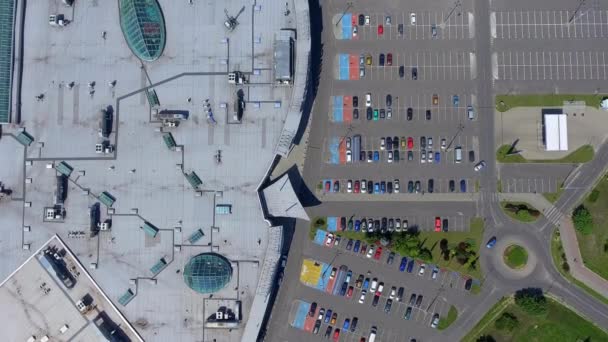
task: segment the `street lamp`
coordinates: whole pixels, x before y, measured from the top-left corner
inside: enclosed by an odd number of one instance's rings
[[[345,15],[349,8],[353,6],[353,4],[352,2],[348,2],[347,5],[338,21],[337,20],[336,27],[338,26]]]

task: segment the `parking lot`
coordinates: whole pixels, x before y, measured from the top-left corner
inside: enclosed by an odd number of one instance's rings
[[[538,80],[606,80],[608,74],[606,73],[607,61],[606,51],[588,51],[501,51],[496,53],[497,73],[496,78],[503,80],[519,80],[523,81]]]
[[[493,38],[502,39],[570,39],[577,38],[581,39],[594,38],[604,38],[608,37],[608,11],[594,10],[590,9],[577,12],[564,10],[544,10],[505,11],[493,12],[490,14],[491,32]]]

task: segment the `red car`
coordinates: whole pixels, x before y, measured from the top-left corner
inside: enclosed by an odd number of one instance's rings
[[[340,331],[340,329],[336,328],[333,335],[333,341],[335,342],[339,341]]]
[[[356,193],[360,193],[360,181],[356,180],[354,184],[354,192]]]
[[[374,259],[379,260],[382,254],[382,248],[383,247],[379,246],[376,251],[374,255]]]
[[[353,286],[349,286],[348,291],[347,289],[346,297],[350,299],[351,298],[352,298],[353,293],[354,289]]]
[[[330,181],[326,181],[325,184],[325,192],[330,192],[331,190],[331,183]]]
[[[364,255],[365,255],[367,250],[367,246],[368,245],[364,244],[363,245],[361,248],[360,253]]]
[[[378,27],[377,31],[378,35],[383,35],[383,27],[382,25],[378,25]]]
[[[441,230],[441,221],[440,217],[436,217],[435,220],[435,232],[440,232]]]
[[[392,53],[388,53],[387,56],[387,65],[390,66],[392,65]]]
[[[407,142],[407,146],[409,150],[412,150],[414,146],[413,138],[412,137],[408,137]]]

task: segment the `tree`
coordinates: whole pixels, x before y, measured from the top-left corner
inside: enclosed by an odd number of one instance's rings
[[[496,342],[496,340],[490,335],[482,335],[475,341],[478,342]]]
[[[541,288],[523,288],[525,289],[518,290],[515,294],[515,303],[520,307],[526,312],[530,314],[537,315],[541,315],[546,313],[548,309],[548,303],[546,298],[542,292]]]
[[[504,312],[495,322],[495,325],[496,329],[500,330],[504,330],[510,332],[514,330],[519,324],[519,322],[517,318],[514,314],[508,312]]]
[[[430,262],[431,260],[432,262],[432,254],[430,250],[426,248],[421,248],[419,251],[418,257],[424,261]]]
[[[587,208],[580,204],[573,212],[572,218],[575,228],[580,232],[585,235],[590,234],[593,228],[593,219],[591,214]]]

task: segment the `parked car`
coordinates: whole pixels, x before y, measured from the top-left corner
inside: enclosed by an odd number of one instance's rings
[[[426,110],[425,119],[427,120],[431,120],[432,117],[431,110]]]
[[[399,287],[399,288],[396,295],[396,299],[397,301],[402,302],[403,300],[404,291],[404,287]]]
[[[412,308],[411,306],[407,308],[404,316],[404,319],[409,320],[411,319]]]
[[[453,95],[453,103],[454,107],[457,107],[459,104],[459,96],[457,95]]]
[[[437,327],[439,323],[439,314],[437,313],[436,312],[433,316],[431,324],[432,329],[433,328],[437,328]]]
[[[412,70],[411,75],[413,80],[417,80],[417,67],[413,67]]]
[[[385,64],[385,56],[382,52],[379,56],[379,64],[380,66],[384,66]]]
[[[408,107],[407,110],[407,120],[410,121],[413,119],[413,109],[410,107]]]
[[[357,317],[353,317],[350,323],[350,330],[351,332],[355,332],[356,330],[357,325],[358,321],[358,319]]]
[[[384,312],[387,314],[389,314],[391,310],[392,306],[392,301],[393,303],[392,299],[387,299],[384,309]]]
[[[358,17],[358,22],[359,26],[363,26],[365,23],[365,16],[362,14],[361,13]]]
[[[448,232],[448,219],[446,218],[444,218],[442,222],[443,223],[442,225],[442,229],[444,232]]]
[[[407,264],[407,259],[406,257],[402,257],[401,262],[399,268],[400,272],[404,272],[406,268]]]
[[[422,295],[418,295],[417,299],[416,300],[416,306],[418,309],[421,305],[423,298],[423,296]]]
[[[433,94],[432,99],[432,103],[435,107],[436,106],[439,104],[439,98],[437,94]]]
[[[474,170],[477,171],[481,171],[486,165],[485,161],[481,160],[483,161],[481,161],[475,165]]]
[[[404,78],[404,67],[402,64],[399,68],[399,76],[400,78]]]
[[[440,217],[436,217],[435,220],[435,232],[440,232],[441,230],[441,221]]]
[[[410,23],[411,25],[415,25],[416,23],[416,14],[412,12],[410,15]]]
[[[320,319],[316,321],[313,329],[313,334],[318,334],[320,326],[321,326],[321,321]]]
[[[425,268],[426,266],[425,264],[421,264],[419,269],[418,274],[419,276],[423,276],[425,272]]]
[[[377,32],[378,35],[383,35],[384,29],[383,31],[383,27],[382,25],[378,25]]]
[[[455,182],[454,180],[450,180],[449,183],[449,190],[450,192],[454,192],[455,190]]]
[[[466,182],[464,179],[460,181],[460,191],[464,193],[465,191],[466,193]]]
[[[414,259],[410,259],[409,264],[408,262],[407,272],[412,274],[413,270],[415,263]]]
[[[362,290],[360,297],[358,302],[361,304],[363,304],[364,303],[367,291],[368,290]]]
[[[375,295],[374,295],[372,303],[373,308],[374,307],[376,307],[379,301],[380,297],[381,296]]]
[[[389,93],[387,96],[386,94],[386,105],[387,107],[391,107],[392,105],[392,97]],[[390,53],[389,55],[391,55]]]
[[[472,278],[468,278],[465,283],[465,287],[464,285],[465,290],[470,291],[472,286],[472,280],[473,282]]]

